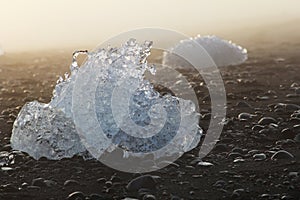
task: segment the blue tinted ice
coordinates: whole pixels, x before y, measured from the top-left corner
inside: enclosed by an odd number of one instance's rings
[[[185,152],[193,148],[198,144],[202,132],[198,125],[199,116],[192,102],[168,95],[162,97],[144,77],[145,70],[155,74],[155,69],[152,65],[148,65],[146,59],[150,53],[151,42],[146,42],[140,46],[133,38],[119,48],[99,49],[88,54],[86,62],[79,68],[75,60],[78,53],[87,53],[85,52],[75,52],[70,75],[66,74],[64,78],[59,79],[53,93],[53,97],[49,104],[45,104],[35,101],[25,104],[21,110],[14,124],[11,139],[12,148],[26,152],[36,159],[43,157],[50,159],[59,159],[76,155],[87,155],[86,149],[90,150],[96,149],[100,154],[106,150],[118,147],[127,152],[131,152],[137,156],[141,153],[153,152],[156,157],[163,155],[158,150],[171,143],[172,148],[163,149],[170,155],[180,152]]]

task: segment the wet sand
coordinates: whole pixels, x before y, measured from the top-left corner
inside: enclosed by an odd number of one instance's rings
[[[300,133],[300,118],[290,117],[296,109],[281,109],[278,103],[293,104],[300,106],[300,69],[299,44],[286,43],[274,46],[270,45],[256,45],[246,46],[249,50],[249,61],[239,66],[221,68],[221,73],[223,77],[226,89],[228,102],[227,113],[228,122],[224,127],[220,140],[214,149],[204,160],[215,165],[208,167],[198,166],[196,161],[199,147],[187,153],[173,164],[165,168],[148,174],[160,177],[155,186],[141,191],[127,191],[126,186],[132,179],[142,175],[125,173],[111,169],[96,161],[85,161],[81,158],[77,157],[55,161],[43,159],[37,161],[25,154],[12,153],[14,157],[14,163],[8,164],[9,170],[0,170],[0,199],[66,199],[71,193],[79,191],[68,199],[75,199],[76,195],[84,199],[83,195],[92,199],[122,199],[126,197],[138,198],[142,199],[148,193],[152,194],[158,199],[218,199],[300,199],[300,142],[295,139],[296,135]],[[63,75],[68,69],[71,59],[71,51],[52,52],[45,56],[45,52],[21,54],[10,54],[0,57],[0,152],[12,152],[9,143],[13,123],[18,112],[25,102],[36,100],[43,102],[48,102],[58,75]],[[206,130],[209,123],[210,104],[207,91],[204,86],[199,86],[201,79],[191,73],[187,73],[189,78],[197,83],[197,96],[200,102],[201,113],[205,115],[199,125]],[[295,158],[275,159],[270,159],[278,150],[284,150],[292,154]],[[262,117],[273,117],[276,125],[268,125],[256,126]],[[240,113],[256,114],[256,116],[244,121],[237,119]],[[261,161],[255,161],[252,155],[264,153],[267,157]],[[252,107],[247,107],[245,102]]]

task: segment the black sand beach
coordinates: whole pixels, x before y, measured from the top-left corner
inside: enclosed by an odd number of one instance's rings
[[[207,167],[197,165],[197,156],[199,147],[185,154],[173,164],[167,167],[148,174],[157,178],[142,177],[139,184],[144,190],[132,186],[125,188],[131,180],[146,174],[132,174],[116,171],[95,160],[85,161],[79,157],[57,161],[53,161],[45,159],[35,160],[26,154],[13,152],[9,145],[13,122],[22,106],[28,101],[37,100],[44,102],[49,102],[54,85],[58,75],[62,75],[68,70],[71,60],[71,51],[25,53],[27,54],[6,54],[0,58],[0,153],[7,152],[14,156],[14,162],[2,167],[0,171],[0,199],[10,200],[15,199],[96,199],[122,199],[129,197],[140,199],[266,199],[300,199],[300,116],[292,115],[300,105],[300,44],[286,43],[277,45],[255,44],[247,46],[249,53],[249,58],[247,62],[239,66],[221,68],[221,73],[223,77],[226,89],[228,102],[227,113],[228,122],[225,126],[220,139],[215,148],[204,160],[214,165]],[[209,115],[210,105],[207,91],[204,86],[197,86],[202,114],[206,114],[199,124],[206,130],[209,123]],[[238,117],[240,113],[247,113],[256,115],[242,122]],[[197,76],[191,74],[187,75],[198,84],[201,80]],[[289,152],[292,156],[285,152],[274,155],[281,150]],[[246,114],[242,114],[240,118],[248,118]]]

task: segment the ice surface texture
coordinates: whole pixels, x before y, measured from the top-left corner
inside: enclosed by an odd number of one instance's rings
[[[73,92],[73,101],[72,108],[75,124],[84,144],[95,157],[99,157],[106,150],[112,151],[117,147],[122,149],[126,155],[133,156],[142,156],[142,154],[153,153],[156,158],[163,156],[172,154],[185,152],[193,148],[198,144],[201,134],[201,129],[198,128],[199,116],[195,109],[195,105],[190,101],[168,95],[162,96],[154,90],[152,85],[144,79],[144,74],[146,70],[155,73],[155,70],[152,65],[148,65],[146,59],[150,52],[151,42],[146,42],[141,46],[134,40],[130,40],[120,48],[114,48],[107,50],[101,49],[91,54],[85,65],[79,69]],[[88,83],[96,83],[92,85]]]
[[[71,157],[76,154],[85,152],[85,149],[81,143],[72,119],[66,117],[65,113],[59,110],[51,108],[49,105],[34,101],[25,104],[21,110],[14,124],[12,137],[11,138],[11,144],[13,149],[19,150],[27,153],[31,156],[36,159],[43,157],[50,159],[60,159],[66,157]]]
[[[50,159],[60,159],[66,157],[71,157],[76,154],[86,155],[86,147],[94,156],[97,152],[97,159],[104,151],[111,150],[117,147],[136,156],[140,156],[144,153],[153,153],[157,157],[167,154],[180,153],[185,152],[193,148],[198,144],[202,132],[198,126],[199,114],[195,109],[195,105],[190,101],[167,95],[162,97],[148,81],[144,80],[144,74],[147,69],[154,74],[155,69],[147,63],[146,58],[150,54],[151,42],[146,42],[142,45],[137,44],[135,40],[130,40],[120,48],[100,49],[88,54],[88,59],[79,69],[75,61],[71,66],[71,74],[59,79],[53,93],[53,98],[49,104],[45,104],[35,101],[25,104],[14,123],[11,139],[12,148],[26,152],[36,159],[43,157]]]
[[[191,45],[199,44],[203,48],[205,49],[208,54],[214,62],[218,67],[224,66],[237,65],[242,63],[246,61],[248,57],[247,56],[247,50],[229,41],[224,40],[216,36],[196,36],[198,37],[183,40],[175,46],[167,51],[164,52],[163,60],[163,64],[166,65],[178,68],[185,68],[191,65],[187,61],[180,57],[176,55],[176,51],[181,51],[188,50]],[[207,63],[199,63],[200,67],[212,67],[207,65]],[[198,53],[196,52],[190,52],[193,53]]]

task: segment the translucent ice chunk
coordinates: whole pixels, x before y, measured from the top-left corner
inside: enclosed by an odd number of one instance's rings
[[[247,50],[229,41],[224,40],[216,36],[197,36],[197,37],[180,41],[177,45],[167,51],[164,52],[163,60],[163,64],[177,68],[185,68],[191,65],[182,58],[176,55],[176,52],[185,51],[190,51],[189,49],[191,45],[199,44],[203,48],[204,48],[214,62],[218,67],[224,66],[237,65],[242,63],[246,61],[248,57],[247,54]],[[199,63],[199,67],[212,67],[207,65],[209,64],[204,62],[203,63]],[[198,52],[188,52],[192,54]]]
[[[36,101],[33,101],[25,104],[21,110],[15,122],[14,121],[13,132],[11,138],[11,145],[13,149],[16,149],[27,153],[36,159],[43,157],[50,159],[59,159],[67,157],[71,157],[77,154],[83,153],[86,151],[85,147],[81,144],[80,139],[77,133],[72,119],[66,117],[62,111],[53,109],[47,104],[40,103]]]
[[[14,124],[11,139],[11,144],[14,149],[26,152],[36,159],[43,157],[51,159],[60,159],[66,157],[71,157],[76,154],[87,155],[86,149],[94,156],[98,158],[105,151],[117,147],[135,156],[139,156],[144,153],[153,153],[157,157],[185,152],[193,148],[198,144],[202,132],[198,125],[199,115],[195,109],[195,105],[190,101],[171,96],[161,96],[148,81],[144,80],[144,74],[146,70],[155,73],[153,66],[148,66],[146,59],[150,52],[152,42],[145,42],[142,46],[132,39],[119,48],[99,49],[88,54],[88,60],[79,68],[76,61],[76,56],[80,53],[87,53],[86,51],[74,53],[71,68],[71,74],[59,79],[53,93],[53,98],[49,104],[45,104],[35,101],[25,104],[21,110]],[[97,155],[93,154],[96,148]]]

